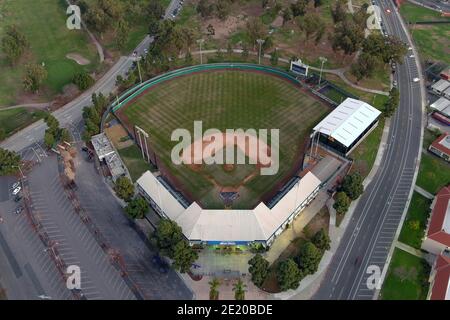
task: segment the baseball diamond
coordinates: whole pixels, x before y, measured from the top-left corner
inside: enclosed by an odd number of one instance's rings
[[[330,110],[326,105],[306,93],[291,75],[278,69],[251,65],[223,65],[216,65],[182,69],[156,78],[140,87],[113,109],[118,118],[132,135],[136,125],[146,131],[149,135],[148,142],[149,148],[155,156],[150,157],[170,183],[190,201],[195,201],[205,208],[218,209],[229,207],[236,209],[251,209],[260,202],[268,199],[300,169],[304,148],[308,141],[311,130]],[[228,129],[279,129],[279,171],[273,175],[261,175],[257,164],[251,164],[223,165],[202,165],[173,164],[170,153],[177,142],[171,140],[171,135],[174,130],[181,128],[186,129],[192,133],[195,121],[202,121],[204,130],[216,128],[224,132]],[[237,193],[231,205],[223,199],[223,193]]]

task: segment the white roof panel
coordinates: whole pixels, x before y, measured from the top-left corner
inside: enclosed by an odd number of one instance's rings
[[[381,112],[367,103],[356,99],[348,98],[343,102],[317,125],[315,126],[314,131],[317,131],[332,137],[348,148],[369,126],[374,121],[378,118]]]

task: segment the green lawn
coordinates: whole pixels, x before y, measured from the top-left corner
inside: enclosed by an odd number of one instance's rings
[[[431,193],[435,194],[443,187],[450,184],[450,165],[443,160],[435,156],[428,154],[422,154],[422,158],[420,166],[419,173],[416,184]]]
[[[4,130],[5,138],[12,134],[16,131],[21,129],[27,126],[33,122],[43,118],[46,112],[40,111],[29,111],[24,108],[15,108],[17,109],[0,110],[0,128]]]
[[[210,128],[217,128],[222,131],[226,129],[248,128],[261,129],[280,129],[280,168],[277,174],[270,176],[256,176],[246,183],[244,188],[240,189],[241,198],[235,203],[236,208],[248,208],[258,203],[261,195],[269,191],[275,182],[288,175],[298,155],[299,148],[304,142],[313,126],[329,112],[328,108],[305,94],[297,87],[279,78],[258,73],[237,71],[216,71],[201,73],[175,79],[149,90],[137,101],[120,112],[119,116],[128,118],[130,122],[144,128],[149,134],[162,163],[172,171],[190,194],[194,194],[199,199],[211,199],[211,192],[218,194],[211,179],[204,171],[185,166],[175,166],[170,159],[171,150],[177,143],[170,140],[172,131],[178,128],[185,128],[192,133],[194,120],[203,120],[203,130]],[[220,207],[221,203],[216,203],[215,207]]]
[[[407,214],[406,219],[404,223],[398,240],[417,249],[420,249],[422,241],[427,224],[427,220],[429,216],[430,208],[431,201],[418,193],[414,192]],[[418,228],[412,223],[417,221],[420,224]]]
[[[134,144],[130,146],[122,149],[118,149],[118,152],[129,172],[131,177],[134,182],[146,171],[151,169],[149,164],[143,160],[141,150]]]
[[[83,69],[90,71],[96,68],[98,62],[97,53],[94,46],[90,44],[86,33],[81,30],[69,30],[66,26],[66,6],[62,6],[62,1],[54,0],[26,1],[0,1],[0,10],[1,14],[0,25],[0,36],[5,26],[15,24],[24,32],[30,44],[30,48],[17,67],[10,67],[0,52],[0,106],[5,105],[16,104],[22,93],[22,78],[24,73],[25,65],[30,62],[44,63],[48,72],[48,78],[45,83],[45,88],[41,91],[42,95],[41,100],[49,100],[62,90],[63,86],[71,82],[73,75]],[[91,64],[84,67],[65,57],[70,53],[77,53],[90,60]]]
[[[410,254],[402,250],[396,248],[389,267],[380,295],[381,299],[386,300],[425,300],[428,292],[428,280],[430,269],[425,260]]]
[[[413,37],[414,41],[418,48],[422,59],[423,58],[450,63],[450,23],[445,24],[438,24],[418,25],[410,24],[410,31]],[[400,9],[400,13],[404,17],[405,21],[413,23],[417,21],[450,21],[450,17],[441,17],[441,14],[435,11],[408,3],[403,3]]]

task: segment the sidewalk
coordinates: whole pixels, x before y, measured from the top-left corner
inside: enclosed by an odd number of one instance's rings
[[[398,248],[411,254],[418,257],[423,258],[425,257],[425,253],[424,253],[421,251],[412,247],[397,240],[394,245]]]
[[[422,188],[416,185],[414,186],[414,190],[423,196],[431,200],[434,199],[434,195],[430,193]]]

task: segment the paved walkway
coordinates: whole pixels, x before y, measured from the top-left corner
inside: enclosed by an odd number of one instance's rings
[[[348,69],[348,67],[337,69],[322,69],[323,72],[333,74],[339,77],[348,85],[356,89],[366,92],[383,95],[387,96],[390,94],[387,92],[366,88],[356,85],[346,78],[345,73]],[[209,54],[216,53],[219,49],[210,49],[212,50],[203,50],[201,54]],[[290,60],[283,58],[279,58],[279,62],[280,61],[284,63],[290,64]],[[241,54],[243,50],[241,49],[233,49],[233,53]],[[320,71],[320,68],[310,66],[309,69],[316,71]],[[264,54],[263,57],[270,60],[271,56],[268,54]],[[199,51],[195,51],[190,53],[193,55],[197,55],[201,53]],[[258,54],[255,52],[250,52],[248,53],[255,56]],[[227,50],[223,49],[220,49],[222,53],[227,53]]]
[[[42,109],[46,109],[50,106],[50,102],[45,102],[47,103],[39,103],[23,104],[11,106],[6,106],[4,107],[0,106],[0,111],[13,109],[22,108],[27,108]]]
[[[424,253],[421,251],[412,247],[397,240],[395,244],[396,247],[413,255],[418,257],[423,258],[425,257],[425,253]]]
[[[414,190],[423,196],[431,200],[434,198],[434,195],[430,193],[422,188],[416,185],[414,186]]]

